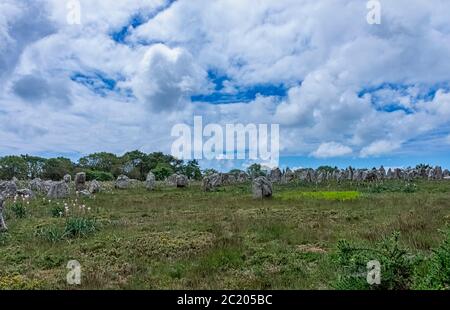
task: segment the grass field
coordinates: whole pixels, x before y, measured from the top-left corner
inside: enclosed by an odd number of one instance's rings
[[[268,200],[252,200],[249,184],[221,188],[211,193],[202,192],[200,185],[195,184],[186,189],[159,187],[152,192],[137,188],[122,191],[110,189],[90,198],[62,201],[49,201],[41,197],[32,201],[7,205],[6,218],[9,230],[0,234],[0,289],[222,289],[333,289],[342,271],[336,264],[339,240],[345,240],[360,247],[373,247],[394,232],[400,232],[399,243],[412,256],[427,259],[432,255],[432,250],[440,246],[446,237],[442,231],[450,222],[450,182],[436,182],[418,181],[414,185],[391,181],[380,185],[332,184],[313,185],[301,184],[275,185],[273,198]],[[67,262],[73,259],[79,261],[82,267],[82,285],[75,287],[66,284]],[[65,202],[69,211],[66,217]]]

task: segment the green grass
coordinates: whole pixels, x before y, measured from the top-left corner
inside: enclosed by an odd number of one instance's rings
[[[160,185],[152,193],[141,187],[121,191],[110,188],[92,198],[73,198],[62,201],[50,201],[39,197],[26,206],[26,217],[20,218],[7,203],[5,215],[9,231],[0,235],[0,288],[92,289],[333,289],[341,274],[333,257],[339,252],[338,243],[342,238],[363,248],[373,248],[396,231],[400,232],[399,245],[410,255],[437,261],[447,253],[433,254],[445,239],[441,231],[450,223],[450,182],[417,181],[413,190],[403,183],[390,181],[375,185],[352,183],[295,184],[275,185],[273,199],[253,201],[249,184],[221,188],[209,193],[202,192],[200,183],[185,189],[168,188]],[[66,285],[67,261],[77,259],[82,265],[82,286],[74,287]],[[438,277],[441,269],[432,266],[423,268],[424,277],[428,274]],[[64,210],[64,202],[71,208],[67,214]]]
[[[311,199],[325,200],[336,201],[349,201],[357,199],[360,197],[360,193],[356,191],[321,191],[313,192],[291,191],[287,191],[277,195],[280,199],[285,200],[294,200],[306,198]]]

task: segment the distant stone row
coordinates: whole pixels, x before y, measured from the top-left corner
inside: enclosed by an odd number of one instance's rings
[[[408,168],[402,169],[398,168],[386,170],[382,165],[380,168],[366,169],[358,169],[350,167],[345,169],[336,169],[332,171],[328,171],[321,169],[299,169],[294,171],[287,169],[283,172],[278,168],[271,170],[268,176],[269,180],[273,182],[288,183],[296,180],[306,182],[320,183],[326,181],[370,181],[393,180],[403,180],[410,181],[418,178],[432,180],[437,180],[450,179],[450,171],[437,166],[433,168]]]

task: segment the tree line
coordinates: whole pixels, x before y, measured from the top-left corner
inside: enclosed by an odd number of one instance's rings
[[[0,158],[0,179],[7,180],[11,179],[15,177],[19,179],[32,179],[37,178],[55,180],[60,180],[67,174],[73,175],[81,171],[86,172],[88,180],[96,179],[100,181],[109,181],[113,180],[122,174],[134,179],[144,180],[149,172],[153,172],[158,180],[162,180],[175,173],[180,173],[186,175],[191,179],[200,180],[202,175],[198,162],[195,160],[185,162],[172,156],[157,152],[147,154],[137,150],[136,151],[128,152],[121,156],[105,152],[90,154],[79,159],[76,163],[66,157],[48,158],[27,155],[13,156],[5,156]]]

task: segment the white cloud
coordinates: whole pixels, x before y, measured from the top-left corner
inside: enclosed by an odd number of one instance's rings
[[[311,155],[318,158],[326,158],[339,157],[347,155],[349,155],[352,153],[352,149],[350,147],[334,142],[330,142],[326,143],[322,143]]]
[[[360,153],[361,157],[376,156],[389,153],[400,148],[401,144],[402,143],[391,141],[384,140],[380,140],[372,143],[368,146],[363,148]]]
[[[325,1],[303,0],[259,1],[217,0],[178,0],[165,10],[168,0],[135,0],[108,2],[100,0],[81,0],[82,25],[72,26],[66,23],[66,2],[57,0],[37,1],[35,5],[27,6],[24,1],[3,0],[0,5],[0,146],[3,152],[87,152],[104,149],[114,151],[140,147],[150,150],[170,150],[170,126],[177,122],[191,122],[194,113],[204,117],[205,122],[228,123],[280,123],[282,153],[292,155],[312,155],[318,157],[347,156],[355,152],[365,157],[387,154],[403,149],[408,142],[419,139],[424,146],[428,144],[428,133],[440,132],[441,142],[450,132],[446,125],[450,122],[450,94],[448,86],[450,79],[450,22],[447,15],[450,10],[450,1],[415,1],[403,0],[383,2],[382,24],[374,27],[366,23],[366,6],[359,0]],[[255,100],[226,105],[190,102],[190,96],[197,93],[212,93],[214,85],[207,81],[207,70],[213,70],[226,77],[223,93],[234,94],[258,84],[284,85],[288,90],[287,98],[257,96]],[[123,44],[112,41],[111,34],[121,30],[137,15],[148,16],[149,20],[141,26],[128,28],[129,35]],[[74,73],[97,78],[86,82],[89,87],[73,80]],[[107,86],[103,80],[113,80],[116,88]],[[96,87],[104,87],[105,91],[96,91]],[[388,110],[396,105],[403,109]],[[436,91],[434,98],[429,93]]]

